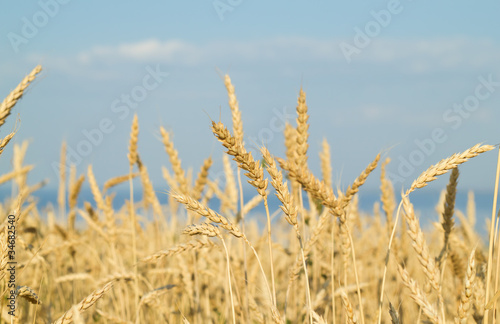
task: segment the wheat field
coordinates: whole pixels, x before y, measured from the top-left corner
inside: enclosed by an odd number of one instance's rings
[[[129,173],[96,180],[91,164],[84,174],[77,174],[75,166],[66,167],[66,143],[61,146],[59,185],[56,206],[38,206],[33,194],[44,184],[27,184],[27,176],[34,166],[23,164],[28,144],[8,145],[18,128],[3,136],[0,151],[13,148],[13,169],[0,176],[0,184],[12,184],[12,195],[0,203],[0,255],[1,323],[444,323],[494,323],[498,298],[499,256],[493,239],[482,237],[477,231],[474,194],[469,192],[466,211],[454,208],[460,165],[479,155],[498,148],[492,145],[478,144],[437,162],[416,178],[409,188],[398,195],[386,173],[390,157],[379,153],[344,191],[333,183],[329,143],[323,140],[321,152],[310,152],[308,143],[309,117],[305,91],[298,94],[296,125],[287,124],[284,133],[286,156],[277,157],[265,147],[252,154],[245,146],[243,123],[235,89],[228,75],[224,78],[233,125],[213,121],[211,125],[213,136],[221,144],[218,151],[223,154],[224,184],[211,180],[212,157],[207,157],[198,173],[183,166],[171,134],[162,127],[158,150],[165,150],[170,162],[163,170],[165,192],[156,191],[141,159],[140,124],[137,115],[132,121],[128,152]],[[450,177],[437,208],[440,221],[424,232],[412,201],[412,194],[440,176]],[[375,169],[380,169],[380,199],[369,214],[360,210],[358,192]],[[0,104],[0,127],[4,124],[18,100],[41,71],[37,65]],[[121,208],[114,208],[113,201],[117,189],[129,186],[130,197]],[[307,158],[319,153],[322,174],[316,176],[310,170]],[[259,205],[265,209],[264,227],[248,219]],[[496,203],[494,199],[488,237],[497,239]],[[93,200],[78,204],[78,198],[85,183],[91,188]],[[243,200],[243,187],[254,187],[252,199]],[[15,286],[11,285],[12,271],[11,265],[13,249],[15,253]],[[268,201],[277,196],[280,208],[273,208]],[[160,204],[159,195],[168,195],[168,204]],[[221,202],[218,210],[211,209],[213,199]],[[133,178],[140,179],[141,188],[134,188]],[[134,197],[135,190],[142,190],[141,198]]]

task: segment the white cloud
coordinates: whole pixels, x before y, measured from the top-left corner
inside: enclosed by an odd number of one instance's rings
[[[117,64],[133,62],[143,64],[153,63],[186,66],[216,65],[221,63],[236,64],[282,64],[294,66],[305,63],[323,68],[328,64],[348,70],[352,67],[366,69],[368,65],[380,68],[387,66],[392,70],[397,70],[412,74],[430,73],[440,70],[456,70],[488,68],[492,72],[498,71],[497,59],[500,54],[500,45],[488,39],[481,40],[464,38],[420,40],[404,40],[377,38],[358,55],[353,55],[349,68],[339,47],[340,42],[346,40],[326,39],[316,39],[297,37],[279,37],[245,41],[233,40],[197,43],[176,39],[168,40],[150,39],[113,45],[99,45],[66,57],[54,57],[50,59],[50,64],[68,73],[93,74],[97,77],[109,77],[102,68],[112,71]]]
[[[154,60],[167,63],[196,64],[216,58],[238,58],[251,61],[302,60],[312,59],[326,61],[333,61],[344,60],[339,48],[339,40],[329,39],[317,39],[290,37],[275,38],[245,41],[215,41],[204,44],[196,44],[181,40],[168,40],[148,39],[143,41],[107,46],[96,46],[77,55],[88,60],[111,59],[118,59],[144,61]],[[360,61],[368,61],[381,63],[405,60],[430,60],[430,65],[437,65],[444,68],[467,64],[482,65],[491,63],[497,58],[500,51],[500,46],[488,40],[482,40],[461,38],[451,39],[416,40],[405,40],[383,39],[374,39],[372,44],[363,49],[359,57],[353,57],[353,62]]]

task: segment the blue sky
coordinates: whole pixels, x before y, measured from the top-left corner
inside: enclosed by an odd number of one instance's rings
[[[28,180],[32,183],[48,178],[52,187],[57,186],[57,177],[51,165],[58,161],[61,141],[67,140],[79,173],[84,173],[91,163],[99,182],[128,172],[127,150],[133,113],[137,112],[140,123],[139,152],[147,166],[156,189],[168,189],[161,175],[161,165],[170,167],[159,137],[159,125],[171,130],[184,167],[197,172],[205,157],[212,155],[215,161],[214,173],[220,170],[222,150],[210,131],[210,118],[230,124],[227,96],[220,74],[230,73],[242,111],[247,146],[254,147],[263,143],[276,155],[283,156],[283,119],[293,123],[297,97],[301,85],[306,92],[310,115],[310,167],[319,176],[319,152],[323,137],[329,141],[332,151],[334,181],[344,189],[382,149],[393,159],[389,169],[398,189],[409,185],[418,174],[441,159],[481,142],[495,144],[500,142],[498,123],[500,119],[500,21],[497,16],[500,6],[497,1],[355,1],[175,1],[72,1],[42,0],[29,2],[8,1],[0,13],[0,97],[5,97],[36,64],[42,64],[44,71],[15,108],[21,119],[21,126],[14,141],[31,140],[25,162],[37,165]],[[492,190],[497,154],[489,153],[462,167],[461,184],[463,189]],[[12,146],[0,158],[0,172],[10,170]],[[5,135],[13,126],[13,115],[0,131]],[[368,189],[376,189],[379,184],[377,176],[367,182]],[[442,189],[444,181],[431,187]],[[126,104],[126,97],[132,98],[132,104]]]

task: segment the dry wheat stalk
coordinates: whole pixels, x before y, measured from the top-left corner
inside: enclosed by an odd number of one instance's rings
[[[157,298],[166,293],[169,289],[174,288],[170,285],[166,285],[168,286],[161,287],[148,292],[143,295],[140,300],[139,304],[138,309],[140,309],[142,305],[149,305],[153,303],[153,302],[157,300]]]
[[[408,225],[408,233],[413,242],[412,245],[418,257],[418,259],[429,281],[434,289],[439,292],[441,291],[440,278],[440,273],[439,269],[435,263],[434,258],[430,256],[429,249],[418,221],[415,216],[413,206],[410,202],[408,197],[402,194],[403,205],[405,213],[405,217]]]
[[[204,235],[210,237],[216,237],[214,236],[220,237],[221,235],[220,231],[219,231],[218,227],[215,226],[209,223],[203,223],[201,224],[196,224],[190,225],[185,228],[182,233],[187,234],[191,236],[198,235]]]
[[[211,157],[208,157],[208,158],[204,160],[203,166],[201,168],[197,178],[194,185],[192,192],[192,197],[197,200],[200,200],[202,197],[202,193],[206,185],[208,177],[208,173],[211,166],[213,162]]]
[[[273,323],[278,324],[285,324],[285,322],[276,306],[272,305],[271,308],[271,315],[273,322]]]
[[[313,324],[327,324],[327,322],[324,318],[314,311],[311,311],[313,319]]]
[[[56,324],[63,324],[72,322],[76,312],[81,313],[85,311],[93,305],[106,293],[112,288],[113,284],[114,283],[110,282],[100,289],[95,291],[85,298],[78,304],[74,306],[68,311],[66,312],[53,323]]]
[[[354,311],[351,303],[345,291],[342,291],[341,294],[341,298],[343,306],[347,316],[347,323],[350,324],[354,324],[358,323],[356,315],[355,316]]]
[[[365,182],[370,173],[377,167],[378,162],[380,159],[380,152],[376,157],[367,167],[355,180],[352,185],[349,186],[346,191],[341,197],[337,207],[333,208],[333,214],[342,218],[346,208],[354,196],[359,190],[359,189]]]
[[[215,223],[220,224],[221,227],[227,230],[236,237],[244,237],[244,235],[239,229],[236,225],[232,224],[229,220],[207,207],[202,205],[196,200],[188,196],[180,194],[174,193],[169,194],[180,203],[185,204],[186,208],[193,211]]]
[[[41,72],[42,68],[39,64],[27,75],[15,89],[11,91],[9,95],[0,103],[0,126],[4,124],[6,119],[10,114],[12,109],[17,102],[22,96],[25,90],[36,77],[37,74]]]
[[[248,182],[255,187],[261,196],[266,196],[267,179],[264,179],[263,170],[258,161],[255,161],[251,153],[247,152],[242,143],[237,141],[235,137],[232,136],[224,125],[220,122],[218,123],[212,122],[212,131],[219,141],[228,149],[227,154],[232,155],[240,168],[246,171],[245,175],[250,179]]]
[[[70,209],[72,209],[76,207],[77,203],[77,199],[81,189],[81,187],[85,179],[85,175],[80,175],[80,176],[76,181],[76,182],[71,185],[69,189],[69,205]]]
[[[241,116],[241,112],[239,109],[239,105],[235,94],[235,90],[233,85],[232,85],[230,77],[226,74],[224,77],[224,83],[228,93],[229,106],[231,110],[233,126],[233,132],[235,137],[238,142],[243,142],[243,128]]]
[[[128,175],[130,174],[114,177],[106,181],[103,186],[103,191],[104,193],[109,189],[122,183],[129,181],[129,177],[132,177],[132,179],[137,178],[135,177],[139,176],[139,173],[133,173],[132,175]]]
[[[184,170],[181,165],[181,160],[179,159],[178,152],[175,148],[173,142],[170,137],[172,136],[162,127],[160,127],[160,130],[162,138],[162,142],[165,148],[166,152],[169,157],[170,162],[175,175],[175,178],[179,186],[179,191],[183,194],[188,194],[188,185]]]
[[[304,168],[300,168],[293,162],[286,161],[277,157],[277,160],[280,164],[281,168],[287,171],[290,178],[296,181],[301,184],[304,189],[308,192],[315,198],[319,199],[325,207],[332,209],[337,207],[337,203],[336,198],[331,188],[326,186],[325,183],[316,178],[311,172]]]
[[[68,227],[72,232],[74,229],[74,225],[76,217],[76,213],[75,208],[77,204],[77,199],[83,183],[85,179],[84,175],[80,175],[80,176],[76,182],[70,185],[69,196],[69,207],[70,211],[68,217]]]
[[[297,220],[297,213],[298,209],[289,193],[287,184],[283,182],[282,172],[277,169],[275,161],[266,147],[262,147],[261,152],[265,161],[267,165],[266,168],[272,179],[271,183],[276,191],[276,195],[282,204],[280,207],[285,214],[285,218],[289,224],[293,226],[298,236],[300,236]]]
[[[296,120],[297,124],[297,136],[296,140],[297,144],[296,151],[297,152],[295,161],[297,165],[301,168],[307,168],[307,158],[308,143],[307,143],[309,135],[308,132],[309,125],[307,123],[309,116],[307,112],[308,108],[306,104],[306,95],[301,86],[299,94],[298,102],[296,110],[298,115]]]
[[[442,227],[444,231],[444,238],[443,255],[448,248],[448,242],[451,231],[453,229],[454,223],[453,216],[455,203],[456,189],[458,182],[459,173],[458,168],[455,168],[450,175],[449,183],[448,183],[446,192],[444,208],[443,217]]]
[[[464,282],[464,287],[460,298],[460,302],[458,308],[458,314],[457,321],[461,324],[466,324],[469,315],[472,307],[472,297],[475,279],[476,275],[475,264],[475,252],[476,248],[474,248],[471,253],[469,259],[466,271]]]
[[[115,221],[114,216],[114,210],[106,203],[98,186],[92,169],[92,165],[88,166],[87,174],[88,180],[90,185],[91,191],[94,197],[94,199],[98,208],[103,211],[106,219],[106,225],[112,236],[113,234]]]
[[[382,208],[386,215],[388,225],[388,229],[392,228],[392,216],[394,212],[395,208],[395,203],[394,190],[391,182],[386,176],[386,167],[389,162],[390,164],[390,159],[391,158],[387,157],[381,166],[381,173],[380,177],[381,183],[380,189],[382,194],[381,193]]]
[[[180,244],[172,248],[154,253],[154,254],[144,258],[140,261],[145,262],[156,262],[162,258],[167,257],[187,251],[200,249],[203,248],[211,248],[217,246],[211,241],[204,241],[196,240],[188,243]]]
[[[2,153],[6,146],[14,136],[17,131],[17,128],[14,128],[14,130],[3,138],[0,142],[0,156]]]
[[[437,179],[437,176],[441,175],[452,169],[465,162],[469,159],[474,157],[480,154],[494,149],[494,146],[490,145],[485,145],[477,144],[462,153],[458,154],[456,153],[432,166],[422,173],[412,184],[410,188],[406,191],[406,195],[408,195],[413,191],[419,188],[425,187],[428,183]]]
[[[322,142],[322,152],[319,153],[321,164],[322,177],[323,181],[327,187],[332,187],[332,182],[331,177],[332,173],[331,162],[330,147],[326,139],[324,138]]]
[[[398,263],[398,270],[402,280],[404,284],[410,291],[410,296],[421,308],[425,315],[429,317],[430,320],[434,323],[440,323],[440,321],[436,311],[432,305],[430,304],[425,295],[420,289],[417,282],[410,277],[406,269],[405,269],[400,265]]]
[[[137,114],[134,114],[132,125],[131,133],[130,135],[129,152],[127,156],[129,161],[129,165],[132,167],[137,161],[138,156],[137,153],[137,147],[139,131],[139,127]]]

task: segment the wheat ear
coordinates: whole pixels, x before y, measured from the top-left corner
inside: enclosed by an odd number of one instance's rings
[[[230,77],[226,74],[224,77],[224,83],[227,90],[229,106],[231,110],[233,126],[233,132],[235,137],[237,141],[243,141],[243,127],[241,115],[241,111],[239,109],[239,105],[235,93],[235,89],[231,81]]]
[[[322,142],[322,152],[320,152],[319,157],[320,155],[321,167],[322,177],[323,181],[327,187],[332,187],[332,183],[331,176],[332,175],[331,160],[330,147],[327,140],[324,138]]]
[[[371,172],[374,171],[377,166],[380,159],[380,152],[375,158],[362,172],[355,180],[352,185],[348,187],[345,193],[341,198],[339,203],[337,207],[333,208],[334,214],[340,217],[344,216],[345,209],[348,205],[354,196],[359,190],[359,189],[366,181]]]
[[[345,291],[342,291],[341,294],[342,303],[346,312],[347,318],[347,323],[350,324],[354,324],[358,323],[356,315],[354,313],[352,305]]]
[[[11,91],[9,95],[0,103],[0,126],[4,124],[7,118],[10,114],[12,109],[19,99],[23,96],[24,92],[31,82],[36,78],[37,74],[41,72],[42,68],[39,64],[27,75],[15,89]]]
[[[307,158],[308,143],[307,143],[309,135],[308,132],[309,125],[307,124],[309,117],[308,112],[308,108],[306,104],[306,94],[301,87],[298,100],[296,109],[297,113],[297,135],[296,139],[297,143],[296,152],[296,163],[299,167],[303,167],[307,168]]]
[[[113,287],[113,283],[111,282],[106,284],[103,288],[95,291],[85,298],[79,303],[66,312],[53,323],[56,324],[64,324],[71,323],[76,313],[81,313],[85,311],[93,305],[106,293]]]
[[[219,224],[221,227],[227,230],[234,236],[239,238],[244,236],[237,226],[232,223],[226,218],[209,208],[203,205],[195,199],[185,195],[174,193],[169,194],[180,203],[185,204],[186,208],[193,211],[215,223]]]
[[[234,303],[232,288],[231,279],[230,266],[230,262],[229,253],[225,241],[222,236],[217,226],[207,223],[202,224],[190,225],[184,229],[183,234],[187,234],[192,236],[195,235],[204,235],[209,237],[213,237],[217,236],[221,241],[223,245],[225,251],[227,264],[227,268],[228,284],[230,296],[232,316],[234,324],[236,323],[236,319]]]
[[[162,141],[164,145],[166,152],[168,156],[177,181],[179,186],[179,190],[184,194],[188,194],[188,185],[184,170],[181,165],[181,160],[179,159],[178,152],[175,148],[173,142],[170,137],[171,137],[169,133],[162,127],[160,127],[161,137],[162,135]]]
[[[137,222],[134,205],[133,185],[132,178],[133,169],[134,165],[140,161],[137,150],[138,150],[139,123],[137,114],[134,114],[132,123],[130,136],[128,157],[129,163],[129,193],[130,201],[129,205],[130,225],[130,229],[132,232],[132,254],[135,278],[134,279],[134,304],[136,315],[139,311],[138,300],[139,302],[139,286],[138,277],[137,254]]]
[[[5,136],[0,142],[0,155],[2,154],[6,146],[14,136],[17,131],[17,128],[14,128],[14,130]]]
[[[276,191],[276,195],[282,204],[280,207],[284,213],[288,223],[294,227],[300,245],[302,266],[304,270],[306,283],[306,296],[310,313],[312,312],[312,308],[309,284],[309,279],[305,259],[306,258],[304,251],[302,240],[298,226],[297,217],[298,208],[294,203],[293,198],[289,193],[287,184],[283,182],[282,172],[278,170],[274,159],[266,148],[262,146],[261,152],[267,165],[266,168],[272,179],[271,183]]]
[[[444,245],[439,257],[438,256],[438,260],[441,261],[441,259],[448,249],[449,242],[449,237],[454,225],[453,215],[454,213],[455,200],[459,174],[458,167],[452,170],[446,192],[445,199],[443,217],[442,227],[444,231]]]
[[[274,297],[272,293],[269,285],[264,271],[259,257],[256,250],[253,246],[248,240],[244,233],[239,230],[239,228],[224,217],[190,197],[185,195],[174,193],[170,193],[171,196],[180,203],[184,204],[186,208],[195,212],[213,222],[219,224],[219,226],[229,231],[235,237],[243,239],[247,245],[251,248],[257,260],[265,282],[271,300],[274,301]]]
[[[208,177],[208,173],[211,166],[213,162],[211,157],[208,157],[208,158],[204,160],[203,166],[201,168],[192,191],[192,197],[197,200],[200,200],[202,197],[202,193],[206,185]]]
[[[232,155],[240,168],[247,172],[245,175],[250,179],[248,182],[255,187],[261,196],[266,196],[267,180],[264,179],[263,173],[263,169],[258,162],[254,160],[251,153],[246,150],[242,143],[236,139],[236,137],[232,136],[223,123],[219,122],[219,123],[212,122],[212,130],[217,139],[228,149],[227,154]]]
[[[485,145],[477,144],[462,153],[457,154],[457,153],[447,158],[442,160],[435,165],[431,166],[418,177],[412,184],[410,188],[406,191],[406,195],[408,195],[413,191],[419,188],[425,187],[428,183],[437,179],[437,176],[441,175],[452,169],[465,162],[471,158],[475,157],[480,154],[494,149],[494,146],[490,145]]]
[[[436,265],[433,257],[430,256],[429,249],[418,221],[415,216],[413,205],[410,203],[409,198],[403,195],[402,197],[405,216],[408,226],[408,233],[413,242],[412,245],[418,257],[418,259],[431,285],[436,291],[440,292],[441,288],[440,281],[440,273],[439,269]]]
[[[266,168],[272,180],[271,181],[272,186],[276,189],[276,195],[282,204],[280,207],[285,214],[285,218],[289,224],[293,226],[296,232],[298,237],[300,238],[300,233],[298,227],[297,218],[297,214],[298,208],[294,203],[293,198],[290,194],[286,182],[284,184],[282,173],[277,169],[275,161],[266,147],[262,147],[261,152],[265,161],[267,165]]]
[[[82,185],[85,179],[84,175],[80,175],[80,176],[76,182],[71,184],[70,186],[69,195],[69,207],[70,211],[68,217],[68,226],[70,230],[74,230],[74,224],[76,216],[76,213],[75,208],[77,204],[78,195],[79,195],[81,188]]]
[[[474,248],[471,253],[469,258],[465,276],[464,281],[464,289],[461,294],[460,302],[458,308],[458,315],[457,319],[460,324],[466,324],[469,315],[471,310],[473,289],[476,275],[475,264],[475,254],[476,248]]]
[[[286,161],[282,159],[278,158],[277,159],[281,167],[281,168],[287,171],[290,178],[296,181],[301,184],[304,189],[308,192],[315,198],[319,199],[325,207],[332,209],[337,207],[337,201],[332,189],[326,186],[326,184],[318,179],[308,170],[304,168],[300,168],[295,162]]]
[[[402,280],[404,284],[410,291],[410,296],[421,308],[425,315],[429,317],[430,320],[434,323],[440,323],[440,321],[436,311],[429,302],[424,294],[419,287],[417,282],[411,278],[406,269],[405,269],[400,265],[398,263],[398,270]]]
[[[211,241],[201,241],[197,240],[197,241],[190,242],[178,245],[172,248],[165,250],[159,251],[145,258],[141,259],[141,262],[156,262],[163,258],[167,257],[187,251],[193,250],[197,250],[203,248],[210,248],[216,245]]]

